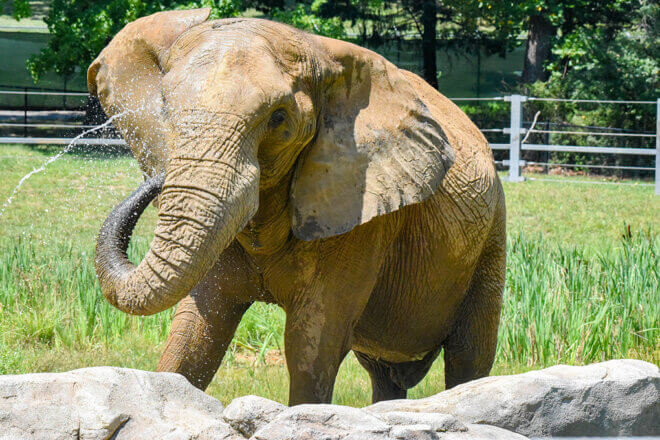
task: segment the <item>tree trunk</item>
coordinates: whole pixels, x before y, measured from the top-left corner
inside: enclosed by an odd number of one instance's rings
[[[422,38],[423,66],[423,78],[433,87],[438,89],[436,57],[436,38],[437,10],[435,0],[425,0],[422,7],[422,25],[423,29]]]
[[[530,16],[524,63],[521,80],[522,83],[530,83],[547,80],[548,77],[545,68],[545,64],[549,59],[551,55],[552,43],[552,39],[556,33],[556,29],[545,15],[535,15]]]

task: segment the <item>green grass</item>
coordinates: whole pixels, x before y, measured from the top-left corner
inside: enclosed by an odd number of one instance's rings
[[[20,20],[16,20],[12,15],[0,14],[0,28],[6,27],[12,29],[14,31],[32,33],[47,33],[48,29],[46,23],[42,19],[28,18],[24,18]]]
[[[514,373],[559,363],[579,364],[630,356],[660,364],[660,289],[658,272],[660,264],[660,198],[653,195],[653,187],[596,185],[533,181],[506,185],[509,233],[507,287],[494,374]],[[172,311],[145,318],[129,317],[106,304],[99,290],[92,263],[95,235],[107,212],[136,186],[142,177],[133,159],[116,155],[102,156],[78,153],[67,155],[27,181],[0,219],[0,370],[2,374],[41,371],[59,371],[94,365],[113,365],[154,370],[169,327]],[[256,303],[244,317],[223,364],[208,391],[225,403],[238,395],[255,394],[286,402],[288,386],[286,367],[274,361],[282,344],[284,314],[278,307]],[[42,163],[54,150],[12,146],[0,146],[0,205],[5,201],[21,177]],[[370,393],[368,377],[351,354],[341,367],[335,390],[335,403],[354,405],[368,404]],[[149,246],[156,211],[150,207],[139,223],[128,252],[136,262]],[[425,380],[411,391],[410,397],[423,397],[443,390],[442,360],[438,360]]]

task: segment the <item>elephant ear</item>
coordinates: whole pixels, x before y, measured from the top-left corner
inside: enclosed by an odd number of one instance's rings
[[[393,212],[405,206],[423,201],[434,193],[454,160],[454,153],[439,123],[435,120],[417,92],[398,68],[377,54],[349,43],[319,37],[322,57],[327,56],[327,66],[324,70],[328,80],[324,106],[320,111],[317,136],[298,162],[291,189],[293,234],[301,240],[313,240],[345,233],[377,216]]]
[[[98,97],[106,113],[110,116],[127,111],[125,115],[115,121],[115,126],[120,130],[144,169],[163,166],[166,155],[166,130],[162,119],[163,105],[161,87],[163,72],[162,65],[167,56],[169,48],[182,33],[207,19],[212,9],[201,9],[161,12],[139,19],[125,26],[112,40],[89,67],[87,74],[88,89],[91,95]]]

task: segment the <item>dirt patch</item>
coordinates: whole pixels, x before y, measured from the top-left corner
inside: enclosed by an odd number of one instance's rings
[[[284,354],[281,350],[267,350],[262,359],[257,352],[243,351],[239,352],[234,355],[234,363],[247,366],[255,366],[260,364],[270,366],[277,366],[286,365],[286,362]]]

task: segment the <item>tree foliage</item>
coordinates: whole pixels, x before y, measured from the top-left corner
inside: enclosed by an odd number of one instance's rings
[[[236,16],[252,8],[273,19],[291,24],[304,30],[336,38],[357,38],[359,43],[376,46],[388,40],[415,37],[423,39],[425,76],[430,83],[437,76],[433,70],[435,48],[451,49],[473,54],[481,51],[503,54],[521,43],[520,36],[528,38],[525,69],[541,69],[534,74],[526,75],[523,70],[523,81],[531,83],[542,78],[546,89],[565,95],[630,97],[657,93],[658,5],[650,0],[524,0],[517,2],[494,0],[305,0],[297,3],[284,0],[159,0],[154,2],[143,0],[54,0],[46,20],[50,33],[49,45],[28,61],[28,68],[36,80],[49,70],[66,76],[85,69],[100,51],[125,24],[142,16],[162,10],[211,7],[213,18]],[[28,0],[13,0],[13,15],[18,18],[31,15]],[[538,94],[542,90],[527,84],[528,89]],[[436,20],[429,20],[428,11],[432,11]]]
[[[14,0],[11,2],[12,10],[12,16],[17,20],[30,17],[32,14],[32,10],[30,5],[29,0]],[[9,0],[0,0],[0,11],[4,10],[6,4],[10,4]]]
[[[346,37],[345,29],[342,20],[338,17],[322,17],[318,15],[320,6],[325,2],[317,0],[310,5],[299,3],[292,9],[288,9],[283,7],[274,7],[269,12],[269,16],[274,20],[290,24],[300,29],[317,34],[333,38],[341,39]]]
[[[643,1],[635,8],[628,11],[628,22],[619,24],[616,29],[604,26],[594,26],[575,28],[568,32],[553,48],[554,60],[547,65],[550,75],[548,86],[564,96],[586,99],[589,97],[597,99],[654,100],[660,95],[660,4],[650,1]]]
[[[34,80],[38,81],[45,73],[52,71],[65,77],[84,70],[110,41],[114,35],[128,23],[140,17],[164,10],[208,7],[212,9],[211,19],[237,16],[248,8],[255,8],[266,13],[269,18],[291,24],[299,28],[315,33],[336,38],[345,37],[345,30],[340,17],[322,17],[316,14],[326,0],[318,0],[308,3],[302,2],[288,8],[284,1],[272,0],[163,0],[156,1],[136,0],[54,0],[45,21],[49,30],[50,38],[46,47],[28,60],[27,67]],[[30,16],[30,6],[28,0],[13,0],[13,16],[18,19]]]
[[[203,0],[195,2],[183,2],[175,0],[161,0],[156,2],[141,0],[53,0],[49,14],[45,19],[50,35],[47,47],[28,60],[28,68],[35,81],[51,70],[65,77],[77,71],[84,70],[110,41],[112,37],[128,23],[140,17],[164,10],[173,9],[186,9],[196,7],[211,7],[213,17],[236,16],[240,11],[240,4],[232,0]]]

